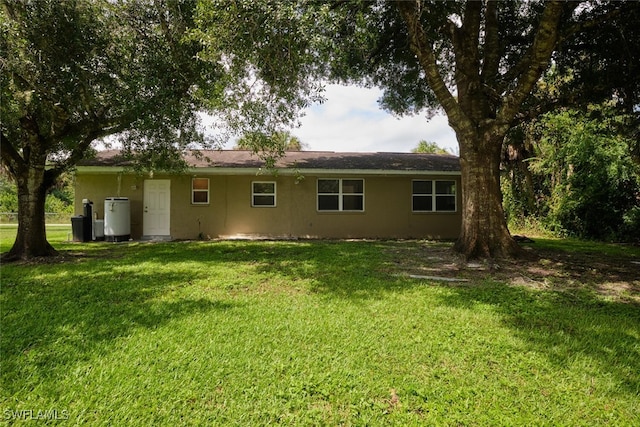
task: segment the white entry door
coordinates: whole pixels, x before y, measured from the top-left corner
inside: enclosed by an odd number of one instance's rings
[[[170,236],[170,180],[144,180],[143,211],[143,234],[146,236]]]

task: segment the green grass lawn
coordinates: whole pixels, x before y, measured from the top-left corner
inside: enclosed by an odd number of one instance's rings
[[[64,260],[42,263],[1,265],[1,324],[0,422],[15,425],[57,424],[70,425],[306,425],[585,425],[640,425],[640,304],[594,291],[592,281],[581,286],[575,277],[565,290],[557,279],[548,281],[554,286],[525,286],[483,270],[468,275],[470,282],[452,283],[410,278],[402,274],[401,259],[407,248],[419,250],[425,259],[444,250],[442,244],[425,242],[241,241],[82,244],[66,242],[68,228],[50,232],[49,239],[65,255]],[[9,250],[15,230],[0,227],[0,249]],[[628,248],[615,257],[633,262],[639,259],[638,249]],[[639,286],[632,278],[611,277],[610,286]],[[559,242],[540,242],[548,250],[570,250]]]

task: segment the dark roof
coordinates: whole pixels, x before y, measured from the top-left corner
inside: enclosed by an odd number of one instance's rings
[[[400,171],[429,171],[456,172],[460,171],[459,158],[453,155],[410,153],[389,153],[385,152],[365,153],[327,152],[305,151],[291,151],[275,163],[277,168],[319,169],[332,170],[377,170]],[[199,157],[192,153],[186,154],[185,159],[192,168],[259,168],[264,167],[264,162],[256,155],[249,151],[235,150],[201,150]],[[100,151],[95,158],[82,161],[78,166],[127,166],[126,162],[117,150]]]

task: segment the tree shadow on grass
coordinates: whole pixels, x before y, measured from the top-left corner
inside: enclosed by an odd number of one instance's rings
[[[4,267],[0,295],[2,334],[0,338],[0,354],[2,362],[1,386],[8,395],[20,393],[24,386],[19,379],[34,375],[38,378],[64,376],[77,364],[109,350],[114,340],[135,334],[138,329],[157,329],[172,321],[196,314],[231,310],[243,305],[242,300],[224,297],[218,291],[236,282],[248,287],[242,292],[251,292],[257,284],[247,283],[255,272],[267,281],[280,282],[287,286],[291,283],[304,283],[305,291],[361,301],[381,296],[385,292],[407,286],[396,280],[389,281],[379,262],[380,250],[373,242],[254,242],[173,242],[168,244],[138,244],[91,248],[67,253],[64,261],[40,264],[12,265]],[[188,286],[198,280],[202,291],[208,286],[215,288],[210,295],[181,297],[180,289]],[[218,276],[219,267],[227,276]]]
[[[211,298],[169,299],[163,298],[168,292],[197,280],[211,282],[211,286],[242,286],[242,291],[248,293],[277,282],[292,288],[291,283],[299,283],[306,292],[366,304],[369,300],[383,298],[391,292],[407,292],[423,286],[446,287],[452,291],[438,294],[444,304],[472,309],[479,304],[492,307],[501,317],[503,322],[534,351],[544,354],[561,367],[568,365],[576,354],[592,358],[602,370],[609,370],[628,391],[638,393],[640,386],[640,346],[640,312],[637,304],[607,301],[587,290],[573,289],[569,292],[535,289],[493,281],[477,273],[472,285],[453,286],[396,277],[398,270],[387,249],[405,247],[401,242],[366,242],[303,241],[299,242],[180,242],[118,246],[102,253],[100,261],[89,256],[73,265],[56,265],[39,266],[33,275],[29,266],[15,267],[11,275],[3,274],[2,301],[2,379],[4,390],[13,391],[20,387],[15,382],[21,373],[21,362],[25,360],[43,372],[53,371],[62,374],[77,358],[90,357],[96,346],[106,345],[110,340],[128,336],[137,328],[153,329],[190,314],[234,309],[240,302],[226,297],[223,302]],[[149,262],[147,270],[123,270],[123,267]],[[438,245],[435,263],[442,263],[443,247]],[[225,277],[219,276],[216,267],[224,267]],[[251,283],[256,273],[264,283]],[[32,352],[41,358],[36,360],[29,359]],[[57,351],[62,343],[69,351]]]
[[[0,342],[0,358],[2,366],[1,386],[6,393],[15,393],[24,388],[21,379],[35,375],[39,377],[65,376],[74,364],[90,358],[108,347],[113,340],[133,334],[138,329],[157,329],[171,321],[195,314],[233,309],[236,304],[206,298],[174,299],[163,298],[167,291],[177,284],[175,275],[171,273],[129,274],[126,280],[121,280],[115,264],[92,263],[83,268],[77,265],[69,273],[69,266],[57,265],[38,266],[37,272],[20,273],[29,266],[22,266],[9,271],[4,268],[0,297],[2,336]]]
[[[152,249],[144,259],[167,263],[195,262],[202,267],[201,272],[212,266],[226,264],[234,266],[238,275],[242,274],[242,268],[249,268],[250,272],[265,276],[265,281],[281,278],[294,284],[304,282],[304,290],[333,297],[350,299],[355,301],[379,298],[386,292],[408,290],[414,285],[393,276],[382,249],[388,244],[380,241],[351,241],[315,240],[311,241],[224,241],[204,243],[196,242],[180,242]],[[245,290],[251,290],[249,284]]]
[[[461,273],[471,281],[463,285],[439,284],[426,280],[413,280],[397,276],[398,271],[389,250],[424,243],[408,242],[324,242],[294,243],[232,247],[219,246],[221,258],[234,262],[252,262],[257,271],[296,280],[309,280],[308,291],[332,298],[346,299],[360,304],[398,292],[410,292],[421,286],[437,286],[451,291],[437,293],[443,304],[472,309],[477,305],[489,306],[499,314],[503,323],[533,351],[543,354],[553,363],[561,368],[568,366],[578,357],[584,357],[592,360],[597,371],[610,373],[625,392],[640,393],[640,304],[622,298],[608,299],[600,290],[611,280],[633,280],[629,270],[616,264],[610,271],[600,269],[598,274],[589,274],[587,283],[581,286],[575,282],[570,288],[559,286],[559,279],[565,277],[578,278],[583,270],[575,258],[568,262],[561,257],[557,283],[551,288],[540,289],[514,283],[513,279],[524,273],[531,276],[529,269],[538,265],[538,261],[532,260],[522,265],[503,266],[514,270],[510,273],[493,274],[488,271],[465,271]],[[428,251],[420,256],[431,257],[436,265],[447,261],[448,246],[436,244],[432,253]]]
[[[569,365],[577,356],[591,358],[599,371],[609,372],[626,391],[640,394],[640,305],[634,301],[616,296],[609,299],[601,290],[612,280],[633,282],[634,277],[625,258],[610,265],[600,256],[599,261],[602,265],[590,263],[591,259],[563,253],[545,253],[558,261],[557,279],[552,286],[541,289],[527,285],[517,285],[513,278],[532,277],[532,270],[541,263],[537,259],[505,265],[498,274],[487,271],[455,271],[471,281],[456,285],[425,280],[415,280],[396,276],[399,270],[390,251],[414,245],[427,248],[419,256],[434,258],[430,262],[437,265],[451,262],[448,245],[417,242],[329,242],[306,243],[303,248],[297,244],[270,248],[257,247],[255,252],[227,254],[234,259],[254,260],[258,270],[291,278],[305,278],[312,281],[309,291],[333,298],[347,299],[357,303],[364,303],[373,299],[383,298],[391,292],[409,292],[420,286],[437,286],[451,291],[438,294],[444,304],[472,309],[477,305],[489,306],[498,313],[505,324],[534,351],[547,356],[550,361],[561,368]],[[585,277],[583,265],[586,262],[598,267],[598,273],[591,272]],[[577,280],[569,287],[560,285],[562,277]]]
[[[550,361],[562,368],[567,366],[578,357],[590,358],[601,372],[607,372],[615,377],[618,384],[628,392],[640,394],[640,309],[637,304],[603,300],[587,290],[567,292],[534,290],[524,287],[489,281],[481,284],[448,287],[453,291],[440,296],[442,302],[448,305],[472,309],[477,305],[491,306],[501,317],[502,322],[529,346],[530,350],[546,355]]]

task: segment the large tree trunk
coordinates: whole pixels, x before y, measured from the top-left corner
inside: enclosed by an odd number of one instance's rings
[[[441,32],[451,43],[455,57],[455,66],[447,70],[442,66],[440,37],[434,37],[433,22],[427,32],[423,26],[426,17],[439,19],[438,14],[430,15],[422,1],[397,1],[397,7],[407,25],[411,49],[425,73],[426,81],[446,113],[450,124],[456,132],[461,154],[463,200],[462,207],[463,216],[461,234],[454,248],[469,258],[486,258],[513,257],[522,251],[508,232],[502,205],[500,182],[500,153],[504,137],[525,100],[548,65],[559,38],[559,23],[563,14],[569,15],[578,6],[578,2],[546,1],[529,49],[523,50],[520,60],[506,72],[500,71],[506,52],[500,38],[500,25],[497,2],[465,2],[461,19],[444,19],[440,21]],[[449,87],[452,70],[455,77],[456,94]]]
[[[22,173],[15,177],[17,182],[18,192],[18,229],[15,242],[9,252],[3,255],[3,261],[9,261],[56,255],[57,251],[50,245],[46,238],[45,221],[45,202],[48,185],[43,161],[41,165],[25,168]]]
[[[496,136],[474,137],[463,137],[459,135],[460,155],[462,178],[462,220],[461,233],[454,247],[455,250],[463,254],[467,259],[476,258],[501,258],[517,256],[522,251],[518,244],[513,240],[508,230],[502,204],[502,195],[500,185],[501,144]]]

